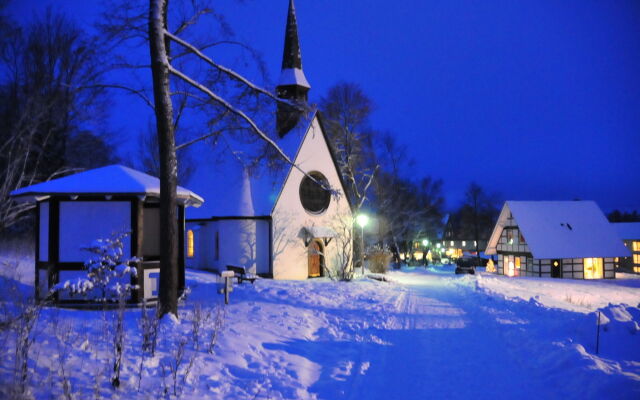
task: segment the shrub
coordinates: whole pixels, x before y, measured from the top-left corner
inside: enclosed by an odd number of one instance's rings
[[[371,252],[368,256],[369,262],[369,268],[370,272],[375,273],[386,273],[388,266],[390,263],[393,255],[389,252],[384,250],[376,250]]]

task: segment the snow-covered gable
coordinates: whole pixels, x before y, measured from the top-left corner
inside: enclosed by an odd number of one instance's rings
[[[246,166],[243,162],[243,155],[238,151],[240,146],[234,146],[233,151],[223,148],[220,157],[200,157],[196,170],[188,185],[203,195],[207,201],[201,208],[189,210],[187,214],[187,219],[207,219],[219,217],[257,217],[270,216],[289,171],[289,167],[274,171],[267,168],[253,168],[249,175],[245,176]],[[294,160],[303,141],[316,116],[314,112],[301,119],[297,126],[282,138],[276,140],[277,145],[281,148],[290,160]],[[250,193],[252,208],[244,206],[248,203],[247,192]],[[250,187],[246,188],[247,178]]]
[[[626,223],[612,223],[612,225],[616,230],[620,239],[625,240],[636,240],[640,239],[640,222],[628,222]]]
[[[503,228],[510,225],[508,221],[510,213],[515,223],[519,228],[534,258],[543,259],[600,257],[621,257],[631,255],[619,238],[616,232],[595,202],[591,201],[508,201],[504,205],[487,247],[487,254],[496,254],[496,247]]]
[[[111,165],[86,171],[25,187],[11,192],[12,197],[24,200],[32,200],[37,197],[56,195],[98,195],[129,194],[156,197],[160,197],[160,179],[121,165]],[[179,199],[197,207],[204,201],[200,196],[185,188],[178,186],[177,195]]]

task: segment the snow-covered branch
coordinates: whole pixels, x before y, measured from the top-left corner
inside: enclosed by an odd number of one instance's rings
[[[165,30],[165,36],[186,48],[208,64],[235,79],[241,82],[253,90],[269,97],[277,102],[283,103],[301,110],[302,106],[293,102],[278,97],[269,91],[261,87],[256,85],[234,71],[215,62],[204,54],[196,47]]]

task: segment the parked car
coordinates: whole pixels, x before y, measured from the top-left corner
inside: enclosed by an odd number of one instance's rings
[[[461,259],[456,260],[456,263],[455,274],[475,274],[475,270],[474,263],[475,259],[463,258],[459,258]]]

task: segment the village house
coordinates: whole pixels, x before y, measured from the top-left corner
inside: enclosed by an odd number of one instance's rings
[[[128,239],[123,244],[124,258],[136,257],[142,261],[136,263],[137,273],[129,283],[139,286],[139,290],[134,290],[128,299],[128,303],[140,303],[144,300],[157,301],[160,268],[159,225],[159,208],[160,186],[159,179],[120,165],[113,165],[87,171],[18,189],[10,193],[15,201],[32,202],[36,205],[35,272],[36,298],[41,299],[48,295],[51,288],[58,283],[86,277],[85,263],[93,254],[85,250],[97,239],[107,239],[118,233],[129,233]],[[201,196],[179,186],[177,190],[180,239],[183,239],[185,208],[191,206],[199,207],[203,202]],[[75,303],[91,301],[91,297],[74,297],[64,291],[55,293],[55,300],[60,303]],[[179,290],[184,289],[184,253],[179,255]],[[181,242],[178,249],[184,249]]]
[[[278,104],[276,115],[277,144],[296,166],[286,164],[279,168],[270,167],[268,158],[264,157],[257,163],[251,163],[240,143],[228,146],[216,157],[209,155],[200,159],[190,185],[208,200],[204,207],[188,212],[186,237],[187,267],[222,271],[229,265],[243,267],[256,274],[277,279],[304,279],[323,275],[329,270],[338,269],[351,259],[352,211],[338,167],[323,126],[321,115],[312,109],[305,113],[285,104]],[[294,4],[290,0],[287,21],[281,75],[276,89],[279,97],[305,106],[310,86],[303,72]]]
[[[616,258],[630,255],[629,250],[622,244],[615,230],[595,202],[591,201],[507,201],[503,207],[486,249],[486,255],[497,255],[496,273],[500,275],[585,279],[615,278]]]
[[[640,274],[640,222],[626,222],[622,223],[611,223],[616,230],[620,239],[622,240],[624,244],[632,253],[631,257],[625,257],[620,259],[618,271],[630,272]]]

